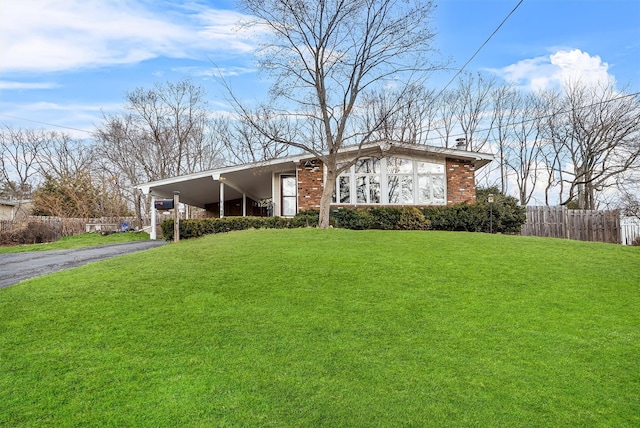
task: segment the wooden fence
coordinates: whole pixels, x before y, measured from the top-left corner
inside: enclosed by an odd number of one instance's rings
[[[620,214],[617,210],[606,211],[584,210],[570,210],[563,206],[540,206],[538,207],[527,207],[526,215],[527,219],[521,230],[521,235],[526,236],[552,237],[586,241],[592,241],[612,243],[621,243],[621,229]]]
[[[18,219],[10,220],[0,220],[0,243],[8,243],[14,240],[11,234],[20,234],[25,230],[31,231],[33,235],[43,235],[52,240],[56,240],[62,237],[83,233],[86,231],[87,224],[114,224],[119,225],[123,222],[133,225],[135,221],[135,217],[108,217],[91,219],[75,218],[67,218],[40,216],[25,216]],[[39,228],[41,232],[36,232]],[[44,234],[43,227],[46,232]]]

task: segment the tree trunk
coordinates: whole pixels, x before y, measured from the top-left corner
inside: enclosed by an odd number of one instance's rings
[[[136,214],[136,227],[139,231],[144,226],[143,222],[142,209],[142,197],[141,192],[135,190],[134,199],[134,207]]]
[[[319,223],[318,226],[321,229],[325,229],[329,228],[330,224],[330,204],[331,204],[336,181],[335,170],[334,168],[328,168],[326,176],[323,185],[323,190],[320,203]]]

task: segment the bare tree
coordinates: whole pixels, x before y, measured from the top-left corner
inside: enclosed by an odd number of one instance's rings
[[[34,194],[34,210],[41,215],[88,218],[127,214],[126,202],[117,191],[114,192],[113,183],[96,170],[96,160],[91,145],[86,141],[73,138],[66,134],[54,131],[45,133],[46,140],[38,155],[38,171],[43,181]]]
[[[94,136],[95,140],[94,151],[99,161],[98,167],[101,172],[117,183],[126,199],[133,205],[136,216],[136,226],[140,228],[143,224],[142,212],[146,209],[142,195],[136,191],[134,186],[153,173],[153,168],[146,160],[145,156],[138,156],[136,152],[141,141],[143,137],[139,135],[130,115],[104,115],[102,125],[96,129]]]
[[[361,98],[364,93],[378,89],[385,84],[397,87],[398,103],[391,102],[392,110],[396,109],[410,84],[424,77],[424,72],[432,68],[429,56],[434,35],[429,24],[433,6],[431,1],[369,0],[320,0],[313,2],[294,0],[240,0],[241,4],[247,12],[257,18],[256,23],[269,31],[259,57],[261,67],[275,78],[271,90],[272,99],[269,106],[261,106],[256,113],[251,111],[232,96],[236,111],[261,134],[272,142],[286,145],[311,154],[322,161],[327,169],[321,201],[319,227],[329,227],[329,208],[337,175],[348,166],[338,167],[338,155],[345,146],[358,146],[373,141],[374,135],[391,112],[386,112],[368,128],[363,128]]]
[[[148,171],[154,178],[164,178],[194,172],[199,161],[192,158],[199,153],[198,147],[201,143],[208,120],[207,104],[204,89],[194,84],[189,79],[176,83],[156,84],[153,89],[138,88],[126,94],[127,103],[125,107],[128,112],[129,129],[134,129],[138,137],[142,137],[140,144],[143,151],[138,153],[150,156],[146,163],[153,162],[154,172]]]
[[[42,130],[22,129],[17,129],[4,125],[0,130],[0,147],[2,155],[0,159],[0,176],[2,180],[4,197],[15,199],[19,201],[30,198],[32,191],[38,183],[39,175],[38,161],[41,152],[45,147],[48,137],[48,133]]]
[[[204,89],[194,84],[189,79],[176,83],[156,84],[153,89],[138,88],[126,94],[126,112],[103,116],[103,122],[95,131],[95,150],[102,162],[102,170],[106,173],[114,173],[111,179],[125,187],[122,191],[133,205],[141,226],[143,212],[147,210],[148,199],[134,189],[136,184],[204,170],[221,165],[221,152],[222,148],[215,125],[210,117]]]
[[[616,208],[620,209],[624,215],[638,219],[640,219],[640,168],[635,168],[635,171],[630,171],[618,177],[617,182],[617,188],[619,195]]]
[[[496,84],[495,79],[483,77],[480,73],[475,77],[471,73],[459,79],[459,86],[455,92],[457,100],[455,104],[456,108],[454,111],[465,138],[467,150],[472,150],[479,151],[484,149],[488,141],[493,123],[494,116],[491,110],[492,94]]]
[[[519,112],[519,120],[514,121],[511,125],[511,138],[506,147],[506,158],[505,163],[515,176],[520,204],[525,205],[529,203],[537,184],[539,176],[539,169],[544,167],[543,149],[546,142],[544,138],[544,121],[543,116],[545,112],[543,102],[537,95],[529,93],[524,95],[518,94],[514,100]]]
[[[39,152],[38,157],[38,164],[39,172],[42,177],[59,177],[79,175],[92,171],[94,156],[90,146],[86,141],[75,139],[67,134],[53,131],[47,134],[45,143]]]
[[[560,91],[555,89],[549,89],[537,93],[541,103],[544,107],[545,111],[540,117],[540,124],[545,142],[540,153],[542,165],[545,169],[546,181],[544,184],[544,191],[545,205],[552,205],[552,197],[553,193],[558,193],[557,203],[562,202],[564,193],[563,164],[565,159],[567,158],[565,141],[567,133],[567,124],[563,122],[562,116],[556,113],[562,112],[563,107],[562,95]]]
[[[434,123],[436,128],[436,130],[442,141],[442,147],[449,148],[451,144],[450,140],[454,132],[454,130],[458,125],[458,121],[454,113],[458,108],[457,104],[459,102],[456,93],[452,91],[444,91],[435,101],[435,113],[438,118]]]
[[[519,108],[518,103],[518,93],[513,87],[503,85],[495,88],[492,95],[495,122],[495,126],[491,129],[494,140],[497,144],[498,157],[500,174],[500,191],[504,194],[508,191],[506,172],[506,160],[507,152],[506,148],[510,137],[510,132],[518,118],[518,112]]]
[[[612,82],[606,85],[587,86],[577,83],[569,85],[565,88],[563,110],[556,115],[561,119],[555,125],[554,136],[560,143],[568,157],[564,163],[563,180],[568,184],[568,194],[564,200],[564,204],[575,201],[580,209],[595,209],[597,205],[597,194],[606,188],[614,186],[616,177],[638,164],[640,157],[640,100],[637,95],[624,94],[616,90]]]
[[[289,146],[280,142],[274,142],[267,138],[252,125],[252,121],[258,123],[260,122],[267,123],[268,121],[258,116],[258,112],[255,112],[251,121],[241,120],[237,120],[230,116],[216,119],[214,125],[216,132],[225,149],[227,154],[232,158],[232,162],[241,164],[258,162],[276,158],[287,155]]]
[[[374,140],[385,140],[391,143],[396,142],[415,144],[428,144],[430,133],[435,127],[436,104],[434,102],[434,90],[429,90],[421,85],[415,85],[403,91],[402,98],[393,91],[385,90],[379,92],[365,94],[364,99],[366,123],[363,125],[367,128],[378,127],[373,135]],[[378,126],[379,118],[386,119]]]

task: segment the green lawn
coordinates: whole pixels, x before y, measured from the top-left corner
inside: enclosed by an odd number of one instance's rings
[[[186,241],[93,264],[0,289],[0,426],[305,426],[356,427],[387,426],[573,426],[640,427],[640,248],[572,241],[465,233],[366,231],[299,229],[232,232]]]
[[[72,236],[64,237],[55,242],[38,244],[23,245],[0,247],[0,254],[5,253],[9,253],[52,250],[68,249],[125,242],[144,240],[149,240],[149,234],[145,232],[128,232],[126,233],[117,233],[104,236],[98,233],[88,233]]]

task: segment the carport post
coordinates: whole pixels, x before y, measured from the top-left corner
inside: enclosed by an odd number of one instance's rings
[[[242,202],[242,208],[243,212],[242,213],[243,217],[246,217],[247,213],[246,215],[246,194],[243,193]]]
[[[155,202],[156,198],[152,195],[151,204],[151,228],[150,239],[152,240],[156,240],[157,238],[156,221],[157,223],[156,215]]]
[[[219,208],[219,218],[223,218],[224,216],[224,183],[221,177],[220,185],[220,189]]]
[[[180,192],[179,191],[175,191],[173,192],[174,198],[173,196],[174,202],[174,242],[179,242],[179,196]]]

